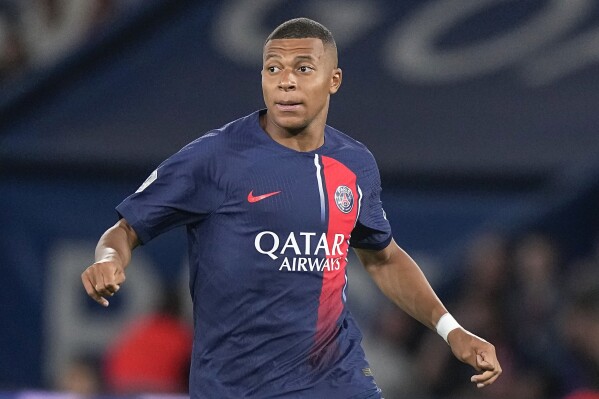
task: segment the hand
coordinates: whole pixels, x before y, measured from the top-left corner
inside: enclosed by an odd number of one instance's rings
[[[471,381],[479,388],[492,384],[498,378],[502,371],[501,367],[497,358],[494,346],[485,340],[461,328],[458,328],[451,331],[448,336],[448,341],[452,351],[456,358],[465,363],[470,365],[481,373],[471,377]]]
[[[125,276],[124,269],[120,262],[111,260],[97,262],[90,266],[82,273],[81,278],[85,289],[88,295],[102,306],[106,307],[110,304],[106,297],[111,297],[119,290],[121,285],[125,280]]]

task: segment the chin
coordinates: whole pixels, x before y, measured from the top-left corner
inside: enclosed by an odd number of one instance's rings
[[[302,117],[298,116],[290,115],[278,115],[273,118],[273,122],[279,127],[289,131],[295,131],[302,130],[307,127],[306,119]]]

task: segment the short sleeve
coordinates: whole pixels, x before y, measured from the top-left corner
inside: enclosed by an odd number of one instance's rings
[[[175,227],[199,222],[216,210],[224,200],[226,194],[225,189],[220,185],[223,169],[219,162],[218,149],[218,140],[215,133],[208,133],[185,147],[159,165],[139,188],[116,207],[119,216],[125,218],[135,231],[142,243],[146,243],[153,238]]]
[[[373,156],[368,151],[368,161],[365,167],[358,176],[358,184],[361,196],[360,208],[357,222],[355,227],[352,232],[350,239],[350,245],[355,248],[376,250],[383,249],[388,246],[392,238],[391,228],[382,206],[382,202],[380,198],[381,190],[381,183],[379,170]]]

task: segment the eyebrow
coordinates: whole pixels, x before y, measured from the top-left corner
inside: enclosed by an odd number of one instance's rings
[[[299,55],[294,57],[294,61],[309,61],[313,62],[317,61],[317,58],[311,55]],[[264,60],[267,60],[272,58],[276,58],[280,59],[284,58],[281,55],[277,54],[267,53],[264,58]]]

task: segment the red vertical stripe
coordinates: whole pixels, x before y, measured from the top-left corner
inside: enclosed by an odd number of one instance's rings
[[[330,268],[323,271],[323,283],[319,303],[316,336],[316,345],[320,346],[324,341],[328,341],[335,330],[337,322],[344,306],[342,295],[345,282],[345,269],[347,262],[348,241],[355,224],[357,216],[359,199],[356,184],[356,175],[344,165],[332,158],[322,156],[323,177],[328,199],[328,219],[327,238],[329,250],[328,260]],[[335,193],[344,186],[351,190],[351,195],[345,194],[345,199],[353,198],[352,208],[342,205],[344,212],[338,206]],[[342,241],[338,235],[343,235]]]

